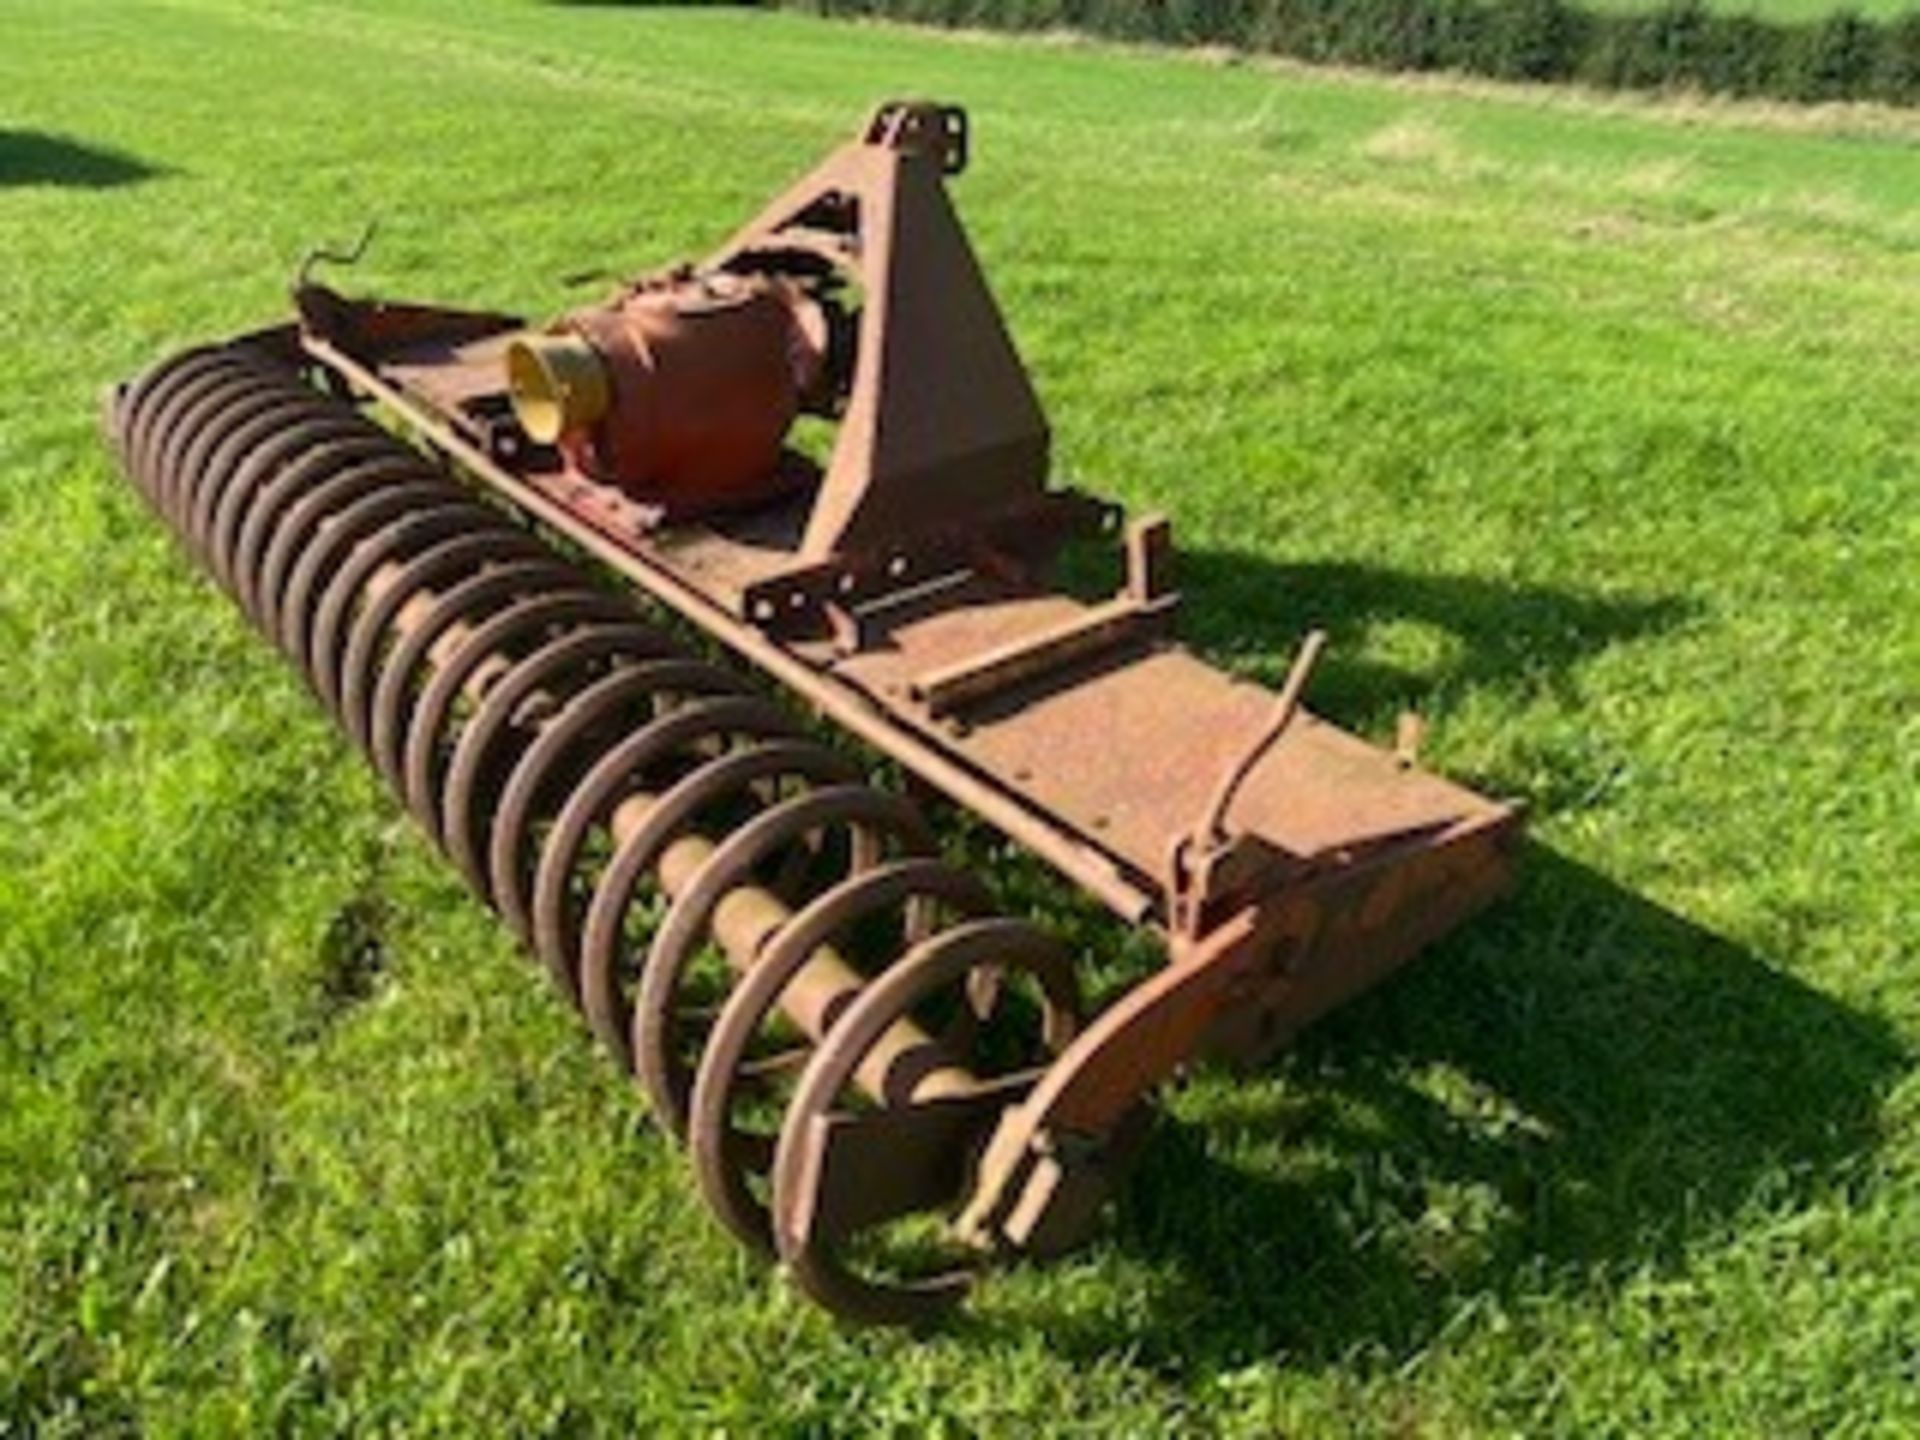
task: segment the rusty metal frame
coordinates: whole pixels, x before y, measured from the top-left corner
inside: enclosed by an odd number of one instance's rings
[[[754,513],[686,517],[583,473],[515,427],[503,392],[502,347],[530,328],[514,316],[346,297],[301,277],[297,323],[247,337],[234,351],[269,353],[408,436],[448,472],[643,591],[802,701],[1040,859],[1128,924],[1155,930],[1169,959],[1079,1032],[1050,1033],[1048,1063],[988,1080],[945,1064],[939,1089],[879,1094],[879,1109],[855,1118],[825,1107],[866,1062],[860,1049],[906,1012],[915,985],[982,969],[998,944],[1045,981],[1053,1013],[1074,1012],[1072,976],[1043,944],[1015,923],[979,920],[875,979],[843,1027],[817,1014],[804,1026],[818,1043],[794,1104],[821,1107],[783,1130],[775,1174],[778,1246],[812,1293],[855,1318],[912,1322],[958,1293],[944,1280],[910,1293],[864,1286],[832,1259],[835,1239],[905,1204],[954,1199],[957,1233],[983,1253],[1045,1253],[1077,1240],[1126,1165],[1151,1091],[1199,1054],[1255,1061],[1490,902],[1509,883],[1520,812],[1420,770],[1408,725],[1391,749],[1368,745],[1307,711],[1304,700],[1323,637],[1309,635],[1277,694],[1214,671],[1176,643],[1172,532],[1159,515],[1126,523],[1116,505],[1048,483],[1048,424],[946,192],[970,148],[964,112],[946,105],[887,103],[861,130],[690,273],[764,274],[844,321],[812,408],[839,426],[825,467],[788,457],[804,484]],[[686,906],[668,947],[683,958],[742,863],[724,844],[685,861]],[[1063,545],[1096,536],[1120,548],[1124,579],[1109,598],[1084,602],[1050,580]],[[203,483],[177,470],[212,444],[146,447],[144,401],[109,416],[132,427],[128,466],[162,497]],[[763,896],[755,929],[728,942],[736,967],[750,974],[757,946],[793,916]],[[228,385],[255,408],[287,389],[272,376]],[[218,360],[240,375],[258,359]],[[924,1035],[912,1053],[941,1057]]]
[[[602,527],[506,469],[448,423],[425,412],[372,368],[322,338],[306,335],[299,342],[306,353],[369,400],[377,401],[423,442],[530,517],[635,584],[819,710],[854,736],[898,760],[918,777],[1005,833],[1129,923],[1147,923],[1160,901],[1152,883],[1129,875],[1106,854],[1086,843],[957,758],[906,732],[866,697],[846,687],[823,683],[817,671],[768,632],[746,622],[646,551],[613,536]]]

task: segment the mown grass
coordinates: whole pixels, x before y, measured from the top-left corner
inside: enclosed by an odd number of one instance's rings
[[[1920,513],[1913,385],[1920,349],[1920,136],[1894,122],[1784,131],[1763,111],[1568,106],[1533,93],[1463,95],[1144,54],[826,25],[788,16],[488,4],[13,2],[0,47],[0,691],[0,1433],[549,1432],[1908,1433],[1920,1424],[1920,946]],[[723,1241],[620,1082],[238,619],[183,563],[112,471],[92,427],[97,387],[172,346],[274,317],[300,250],[382,218],[365,284],[546,311],[572,298],[554,277],[697,251],[887,94],[967,101],[978,150],[958,195],[1056,421],[1065,474],[1176,519],[1195,641],[1218,661],[1270,677],[1311,622],[1335,632],[1315,703],[1373,734],[1410,702],[1431,716],[1440,766],[1534,805],[1536,838],[1517,897],[1257,1077],[1195,1076],[1100,1243],[1065,1263],[997,1279],[963,1323],[930,1342],[839,1332]],[[1028,868],[1002,865],[1003,889],[1110,967],[1141,951]]]
[[[1780,0],[1708,0],[1708,8],[1721,13],[1752,15],[1765,19],[1783,21],[1801,21],[1818,20],[1843,10],[1870,18],[1888,18],[1902,16],[1915,8],[1911,0]],[[1632,11],[1657,9],[1658,0],[1595,0],[1595,8]]]

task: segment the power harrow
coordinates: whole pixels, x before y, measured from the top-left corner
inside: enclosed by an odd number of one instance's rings
[[[171,357],[110,394],[106,424],[128,474],[187,547],[289,659],[476,891],[524,941],[692,1157],[701,1193],[722,1223],[833,1312],[863,1322],[920,1325],[948,1310],[984,1263],[1075,1244],[1123,1174],[1156,1088],[1201,1053],[1254,1062],[1490,901],[1509,880],[1518,813],[1419,768],[1409,743],[1376,748],[1306,710],[1301,701],[1321,641],[1309,634],[1279,693],[1214,670],[1176,642],[1169,525],[1049,482],[1049,428],[947,195],[969,149],[962,110],[893,102],[708,258],[628,282],[605,301],[552,320],[343,296],[302,269],[291,322]],[[916,803],[885,789],[741,671],[756,672],[1164,943],[1166,963],[1089,1017],[1072,956],[1033,923],[999,914],[982,878],[945,858]],[[1068,545],[1117,550],[1118,590],[1089,601],[1056,581]],[[813,460],[795,440],[801,416],[828,438]]]

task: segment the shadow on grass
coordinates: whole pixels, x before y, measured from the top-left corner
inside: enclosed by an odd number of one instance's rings
[[[1275,684],[1303,634],[1315,625],[1329,632],[1329,648],[1311,689],[1313,708],[1365,732],[1390,723],[1397,709],[1434,695],[1479,687],[1562,686],[1580,661],[1615,644],[1663,632],[1689,618],[1696,607],[1682,596],[1620,597],[1504,582],[1471,575],[1413,574],[1355,562],[1280,564],[1253,554],[1217,550],[1180,553],[1176,580],[1186,596],[1181,633],[1200,653],[1229,658],[1251,647],[1277,657],[1271,670],[1256,666],[1259,678]],[[1359,658],[1360,643],[1371,626],[1390,623],[1423,626],[1449,636],[1444,654],[1431,669],[1421,673]]]
[[[1043,1328],[1056,1348],[1091,1358],[1123,1351],[1177,1380],[1275,1357],[1307,1367],[1349,1364],[1357,1353],[1408,1360],[1472,1310],[1523,1294],[1575,1292],[1643,1267],[1671,1264],[1692,1244],[1733,1230],[1744,1206],[1792,1202],[1839,1178],[1874,1147],[1880,1100],[1909,1062],[1891,1028],[1804,985],[1753,954],[1537,843],[1522,851],[1517,891],[1390,982],[1315,1028],[1273,1067],[1239,1079],[1206,1073],[1174,1104],[1181,1119],[1160,1124],[1121,1200],[1108,1244],[1152,1271],[1155,1303],[1143,1313],[1060,1315],[1037,1293],[1034,1311],[981,1323]],[[1621,599],[1347,564],[1286,565],[1217,551],[1181,557],[1187,636],[1203,654],[1286,654],[1309,625],[1325,626],[1334,642],[1310,695],[1314,708],[1356,728],[1440,691],[1576,688],[1582,659],[1684,621],[1693,607],[1681,598]],[[1340,659],[1370,625],[1408,620],[1441,628],[1455,639],[1422,674]]]
[[[159,173],[154,167],[121,152],[38,131],[0,128],[0,188],[36,185],[49,185],[76,188],[106,188],[135,183]]]
[[[1126,1322],[1045,1320],[1053,1344],[1092,1356],[1127,1347],[1146,1365],[1180,1377],[1272,1357],[1307,1366],[1346,1364],[1359,1352],[1405,1361],[1440,1336],[1457,1315],[1520,1293],[1568,1293],[1676,1260],[1691,1242],[1728,1233],[1745,1206],[1810,1196],[1874,1148],[1879,1101],[1909,1061],[1890,1027],[1789,978],[1754,955],[1536,844],[1523,852],[1518,893],[1379,990],[1319,1027],[1273,1069],[1235,1083],[1205,1076],[1182,1104],[1198,1113],[1159,1127],[1119,1208],[1113,1244],[1163,1276],[1157,1304]]]

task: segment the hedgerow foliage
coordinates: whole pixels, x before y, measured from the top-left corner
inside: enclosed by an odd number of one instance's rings
[[[1010,29],[1067,29],[1131,40],[1188,45],[1219,45],[1310,60],[1398,70],[1453,70],[1515,80],[1576,81],[1611,88],[1684,89],[1798,101],[1873,100],[1905,105],[1920,104],[1920,7],[1900,17],[1876,21],[1846,10],[1812,22],[1786,22],[1712,10],[1700,0],[1674,0],[1644,12],[1595,11],[1563,0],[792,0],[796,7],[834,15],[876,16],[930,24]]]

